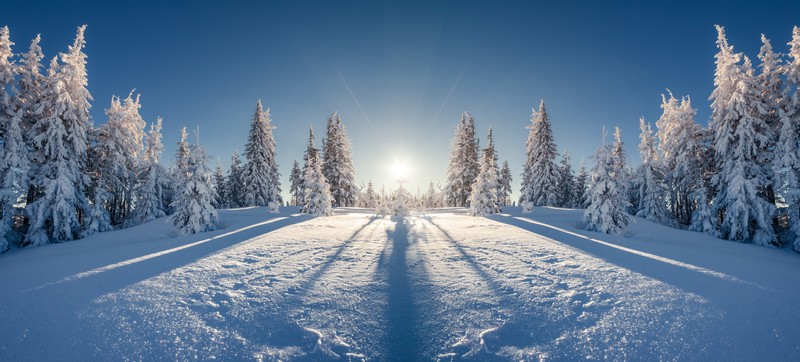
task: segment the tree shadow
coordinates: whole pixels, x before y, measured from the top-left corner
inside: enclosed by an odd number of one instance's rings
[[[418,312],[415,306],[415,296],[409,274],[407,257],[409,245],[409,227],[407,218],[395,216],[390,219],[395,223],[395,229],[386,233],[392,244],[392,250],[386,265],[387,270],[388,296],[387,314],[388,326],[387,346],[388,360],[395,361],[409,361],[422,359],[420,352],[420,346],[421,342],[415,330],[415,323],[418,318]]]

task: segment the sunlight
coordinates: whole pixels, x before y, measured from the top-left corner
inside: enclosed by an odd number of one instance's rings
[[[408,180],[411,172],[411,168],[407,160],[403,159],[395,158],[390,168],[391,168],[392,177],[397,180]]]

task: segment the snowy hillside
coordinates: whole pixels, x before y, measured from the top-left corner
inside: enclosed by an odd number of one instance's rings
[[[125,230],[97,234],[85,239],[0,255],[0,360],[118,360],[122,359],[321,360],[573,360],[581,359],[648,360],[799,360],[800,352],[800,254],[720,240],[698,233],[675,230],[637,218],[624,238],[588,232],[579,224],[582,210],[535,208],[533,214],[521,214],[518,209],[485,218],[467,216],[465,208],[442,209],[407,217],[377,217],[362,209],[338,209],[333,216],[314,218],[287,207],[279,214],[268,214],[265,208],[220,210],[220,231],[177,237],[163,218]]]

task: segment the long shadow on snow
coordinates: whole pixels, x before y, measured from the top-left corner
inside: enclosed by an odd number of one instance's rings
[[[476,274],[491,288],[491,292],[500,299],[498,319],[502,320],[502,326],[481,326],[486,333],[479,336],[482,350],[478,351],[455,350],[456,358],[465,357],[486,360],[506,360],[509,358],[493,355],[504,345],[524,346],[538,342],[550,341],[557,337],[562,332],[558,325],[554,325],[545,318],[546,313],[525,313],[518,296],[514,294],[514,288],[504,285],[486,271],[491,268],[477,261],[475,257],[464,249],[462,245],[428,215],[419,217],[425,220],[439,230],[449,241]]]
[[[54,346],[45,350],[38,349],[31,351],[24,342],[14,345],[20,350],[6,350],[1,354],[11,360],[28,360],[32,359],[45,360],[79,360],[86,356],[77,355],[82,349],[72,347],[87,344],[86,334],[79,331],[83,324],[78,315],[47,315],[51,309],[46,306],[54,302],[50,296],[60,296],[57,302],[61,305],[73,305],[68,309],[78,311],[88,306],[96,299],[108,293],[114,292],[139,282],[186,265],[227,248],[235,246],[256,237],[284,227],[312,219],[309,215],[289,216],[284,219],[256,226],[241,228],[231,232],[222,230],[209,234],[209,240],[193,245],[187,244],[183,248],[141,260],[106,269],[98,268],[99,272],[88,272],[83,276],[66,278],[59,282],[47,284],[35,289],[19,292],[20,298],[32,303],[29,309],[44,312],[37,318],[49,318],[53,320],[72,319],[72,321],[58,324],[75,330],[62,330],[27,331],[25,320],[16,321],[8,320],[8,326],[17,326],[22,329],[18,331],[5,331],[10,334],[33,335],[35,339],[42,333],[49,340],[63,342],[64,346]],[[8,315],[10,319],[24,319],[28,314]]]
[[[409,228],[406,218],[396,216],[391,218],[395,223],[395,229],[391,232],[387,231],[389,238],[392,242],[392,251],[387,264],[388,300],[387,320],[389,324],[387,341],[388,361],[412,361],[425,359],[421,354],[420,347],[421,343],[415,329],[415,322],[419,316],[414,304],[415,298],[409,274],[407,258],[409,244]]]
[[[489,219],[517,227],[587,253],[621,267],[661,281],[686,291],[694,293],[712,300],[720,298],[727,300],[728,297],[740,298],[742,287],[750,289],[754,292],[763,293],[780,293],[752,283],[740,280],[715,271],[697,267],[670,259],[633,250],[626,250],[621,247],[606,245],[611,243],[594,241],[595,235],[589,232],[583,232],[590,235],[583,235],[576,232],[579,236],[574,235],[568,232],[510,217],[493,215]],[[596,235],[598,239],[603,235]]]

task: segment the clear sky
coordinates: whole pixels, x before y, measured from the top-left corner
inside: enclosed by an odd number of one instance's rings
[[[394,185],[390,167],[394,159],[407,160],[413,190],[418,183],[423,190],[430,180],[444,184],[450,139],[462,111],[473,114],[483,145],[488,127],[493,126],[500,159],[509,161],[518,187],[531,108],[544,98],[550,114],[559,151],[569,150],[576,168],[581,157],[589,157],[601,142],[601,128],[620,125],[631,161],[638,162],[638,117],[654,123],[660,114],[660,96],[668,87],[677,96],[690,95],[698,112],[697,121],[706,125],[710,112],[707,99],[713,87],[715,24],[724,25],[734,48],[755,59],[762,32],[772,39],[776,51],[786,52],[793,25],[800,25],[800,1],[764,2],[634,1],[537,4],[532,1],[437,1],[433,2],[325,1],[113,1],[30,1],[2,1],[0,25],[9,25],[16,52],[27,50],[30,40],[40,32],[46,61],[70,45],[78,25],[86,24],[89,88],[95,99],[92,112],[96,126],[107,120],[103,112],[113,95],[125,96],[134,88],[143,96],[141,113],[147,122],[164,117],[165,162],[172,160],[180,126],[200,127],[202,144],[227,167],[233,149],[243,150],[256,101],[260,98],[272,111],[284,189],[288,189],[288,175],[293,159],[301,160],[309,125],[315,127],[318,144],[327,118],[334,110],[341,113],[352,141],[358,182]]]

